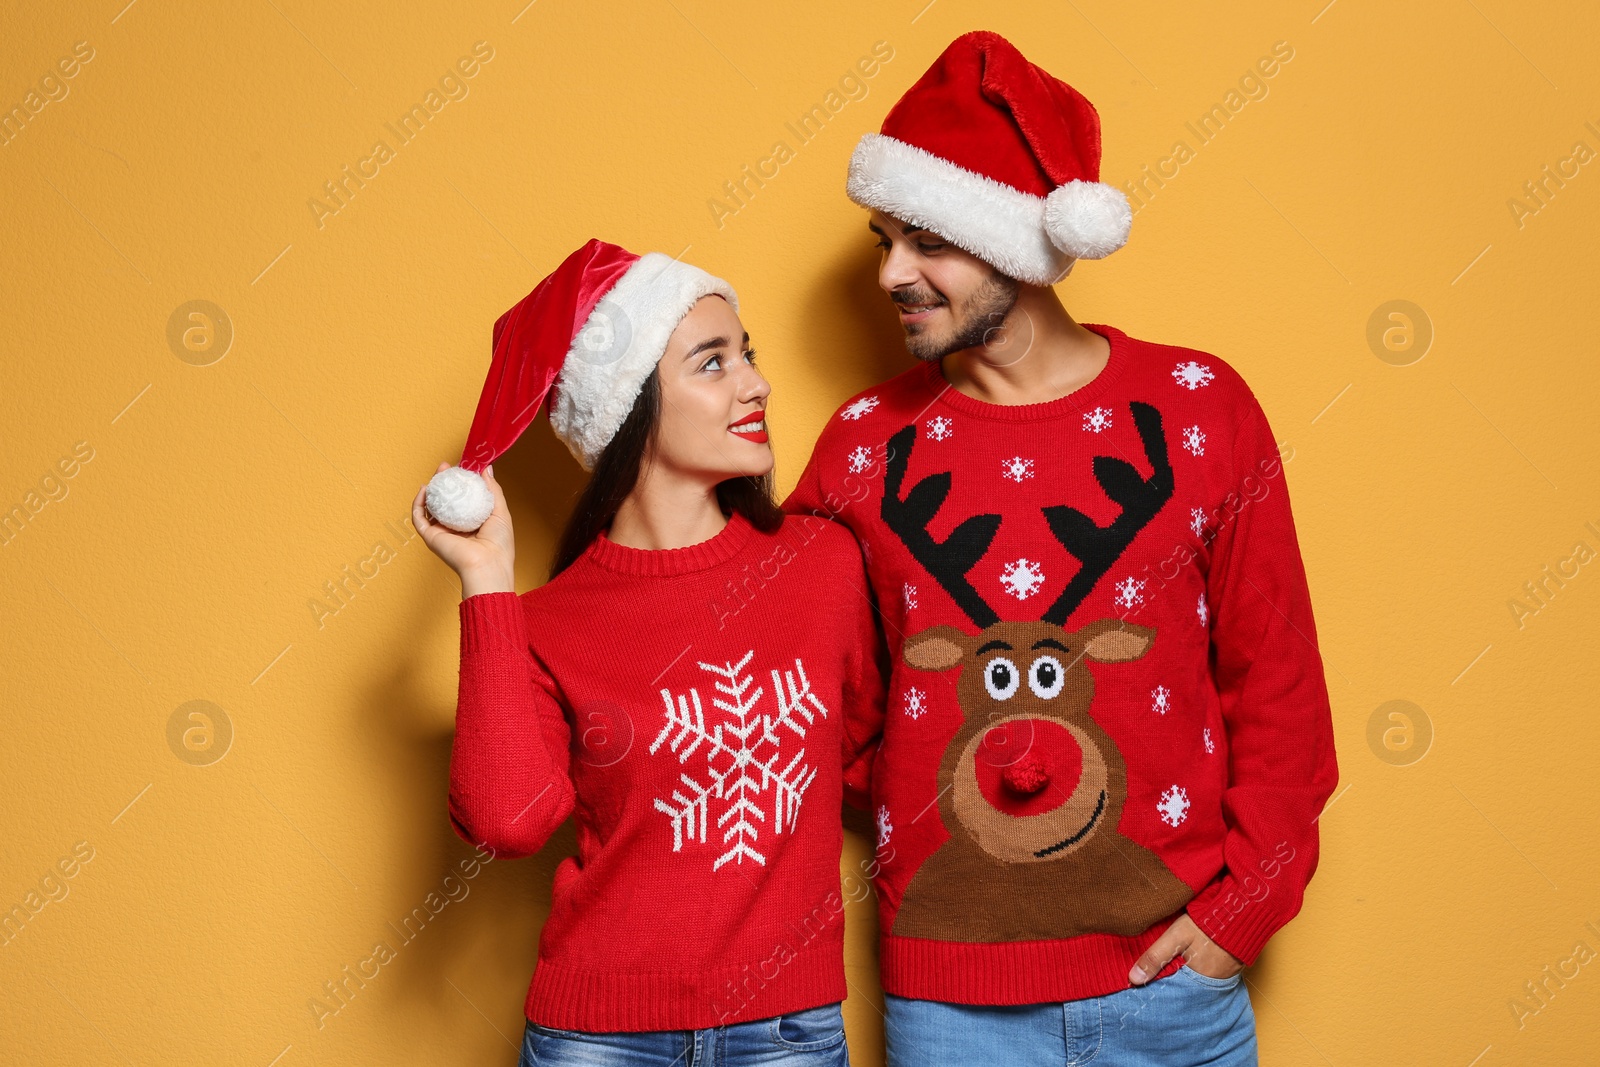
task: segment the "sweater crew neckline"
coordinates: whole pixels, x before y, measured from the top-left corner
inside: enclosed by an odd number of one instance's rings
[[[706,540],[682,547],[666,549],[642,549],[622,545],[610,539],[607,530],[601,531],[590,545],[585,555],[594,563],[612,571],[637,575],[669,576],[690,573],[713,567],[730,559],[740,551],[749,540],[753,527],[743,514],[734,510],[722,530]]]
[[[1049,401],[1014,405],[993,403],[972,397],[960,391],[944,378],[941,361],[934,360],[922,365],[928,385],[936,392],[935,402],[967,415],[998,421],[1021,422],[1055,418],[1076,414],[1100,398],[1120,380],[1130,360],[1126,332],[1106,324],[1082,323],[1084,327],[1105,337],[1111,346],[1107,363],[1095,377],[1069,393]]]

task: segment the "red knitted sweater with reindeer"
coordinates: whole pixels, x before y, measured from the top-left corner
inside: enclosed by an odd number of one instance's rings
[[[570,815],[576,826],[576,854],[560,858],[525,1005],[526,1017],[548,1027],[597,1032],[707,1028],[819,1006],[843,999],[840,795],[862,807],[871,741],[851,731],[881,714],[884,686],[883,639],[867,596],[861,551],[847,532],[830,522],[788,516],[769,534],[735,513],[714,538],[681,549],[645,550],[621,546],[602,534],[561,574],[529,593],[479,593],[460,602],[461,662],[448,803],[451,826],[467,842],[512,859],[537,852]]]
[[[876,817],[882,984],[893,995],[971,1004],[1019,1004],[1087,998],[1129,988],[1128,971],[1142,953],[1184,910],[1221,947],[1248,964],[1299,908],[1318,859],[1317,818],[1338,779],[1330,708],[1280,450],[1256,398],[1235,370],[1210,353],[1136,340],[1113,326],[1087,325],[1110,341],[1109,362],[1093,380],[1059,400],[1015,406],[987,404],[949,387],[937,362],[922,364],[844,403],[826,426],[786,510],[827,516],[849,527],[862,545],[894,665],[870,775]]]

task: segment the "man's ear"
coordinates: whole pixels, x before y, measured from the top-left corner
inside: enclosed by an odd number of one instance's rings
[[[943,671],[955,666],[965,657],[970,639],[954,626],[940,625],[929,628],[907,638],[902,649],[902,659],[908,666],[925,671]]]

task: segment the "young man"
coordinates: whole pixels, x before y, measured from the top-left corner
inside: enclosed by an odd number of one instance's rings
[[[1099,181],[1099,119],[1088,101],[990,32],[959,37],[855,150],[846,187],[882,251],[879,281],[896,308],[918,366],[848,401],[827,424],[786,509],[842,521],[861,541],[894,663],[889,701],[872,767],[888,1053],[891,1067],[976,1063],[1233,1064],[1256,1062],[1254,1016],[1240,972],[1297,912],[1318,858],[1317,818],[1338,779],[1330,710],[1280,453],[1265,415],[1244,380],[1219,357],[1073,321],[1052,288],[1079,258],[1101,258],[1124,244],[1132,217],[1124,195]]]

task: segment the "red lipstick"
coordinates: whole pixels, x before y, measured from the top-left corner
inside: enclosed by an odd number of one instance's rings
[[[729,432],[741,439],[757,443],[764,444],[768,442],[768,436],[764,425],[765,409],[759,409],[729,425]],[[749,430],[741,430],[736,428],[757,425],[761,428]]]

